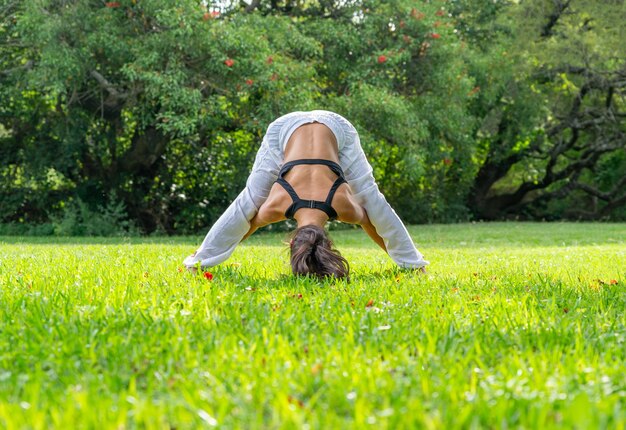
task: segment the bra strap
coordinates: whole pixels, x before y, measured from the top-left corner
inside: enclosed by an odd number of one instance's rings
[[[326,204],[330,206],[334,197],[335,193],[340,185],[347,182],[342,176],[338,178],[337,178],[333,184],[330,190],[325,201]]]
[[[340,185],[347,182],[344,176],[343,171],[339,165],[331,160],[319,159],[301,159],[287,162],[281,168],[277,182],[286,190],[292,199],[292,203],[285,212],[285,217],[289,219],[293,219],[296,212],[300,209],[304,208],[317,209],[326,213],[330,220],[335,220],[338,215],[332,205],[332,201],[337,190]],[[293,188],[283,177],[295,166],[304,164],[309,165],[324,165],[330,168],[338,177],[334,182],[324,202],[321,201],[301,199]]]
[[[292,167],[299,165],[324,165],[328,167],[338,176],[343,178],[344,174],[341,166],[334,162],[330,160],[322,159],[302,159],[298,160],[293,160],[283,164],[279,173],[279,177],[282,177],[291,170]]]
[[[279,184],[285,189],[292,199],[293,202],[295,203],[301,200],[296,192],[293,188],[284,178],[280,177],[275,181]]]
[[[320,210],[326,213],[330,221],[335,220],[338,215],[334,208],[328,203],[319,201],[302,199],[293,202],[287,209],[284,216],[288,219],[294,219],[295,214],[298,210],[303,208],[314,209]]]

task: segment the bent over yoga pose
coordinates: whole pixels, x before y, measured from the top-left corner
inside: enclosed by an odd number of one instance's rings
[[[379,190],[372,174],[372,169],[361,147],[357,131],[344,117],[332,112],[319,110],[308,112],[295,112],[282,116],[270,124],[264,137],[245,188],[212,227],[196,252],[185,259],[184,264],[193,271],[199,262],[202,267],[214,266],[228,259],[238,244],[260,227],[287,219],[293,219],[298,223],[290,245],[292,272],[298,275],[308,274],[322,278],[326,276],[345,277],[349,275],[349,264],[333,246],[324,227],[327,221],[336,219],[343,222],[360,225],[364,230],[400,267],[424,270],[428,263],[414,245],[404,225]]]

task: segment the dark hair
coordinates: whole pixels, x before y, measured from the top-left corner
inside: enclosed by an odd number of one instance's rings
[[[337,250],[333,248],[333,244],[325,230],[319,226],[311,225],[305,225],[295,230],[290,244],[291,254],[290,260],[292,271],[294,275],[310,275],[321,279],[328,277],[344,278],[349,279],[349,263]]]

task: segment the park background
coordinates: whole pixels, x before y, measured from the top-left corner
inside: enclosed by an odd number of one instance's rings
[[[356,126],[382,192],[406,223],[433,223],[478,220],[626,220],[625,2],[621,0],[433,0],[429,1],[305,0],[204,1],[126,0],[111,2],[92,0],[0,0],[0,234],[45,235],[183,234],[204,232],[243,188],[257,148],[270,121],[294,110],[328,109],[342,114]]]
[[[352,429],[626,429],[626,204],[624,2],[615,0],[303,1],[271,0],[204,2],[193,0],[0,0],[0,429]],[[406,223],[411,237],[430,263],[427,274],[401,269],[360,230],[336,229],[332,239],[351,264],[350,280],[292,277],[285,231],[264,232],[246,240],[225,263],[191,274],[182,265],[207,229],[242,188],[267,125],[286,111],[332,109],[355,123],[381,189]],[[513,222],[509,220],[575,220],[579,222]]]

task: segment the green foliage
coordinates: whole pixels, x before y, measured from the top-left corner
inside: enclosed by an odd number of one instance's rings
[[[0,235],[5,236],[26,236],[30,237],[37,236],[42,236],[44,237],[54,235],[55,226],[51,223],[28,224],[24,223],[15,222],[13,223],[6,223],[0,224]]]
[[[317,53],[315,41],[277,38],[256,37],[261,33],[273,34],[260,17],[244,16],[227,19],[207,19],[205,8],[196,1],[178,2],[153,1],[123,2],[118,8],[83,0],[59,7],[57,2],[24,3],[15,23],[16,38],[31,49],[27,58],[34,64],[22,73],[11,73],[8,83],[14,85],[11,102],[2,117],[11,133],[1,146],[13,155],[3,161],[2,176],[5,193],[14,195],[15,202],[2,210],[3,221],[12,221],[17,213],[39,214],[29,221],[45,221],[60,211],[61,203],[77,197],[93,211],[106,203],[106,198],[114,192],[145,231],[204,228],[242,186],[264,127],[279,113],[305,107],[313,84],[305,61]],[[46,177],[51,168],[64,184],[50,202]],[[290,31],[289,19],[278,17],[270,22],[277,35]],[[287,79],[301,90],[288,92]],[[185,205],[179,205],[182,196],[189,196]],[[16,182],[15,169],[24,179]],[[179,171],[185,171],[184,178],[176,178]],[[185,207],[196,207],[192,215]],[[289,44],[297,44],[298,49],[290,49]],[[40,124],[34,134],[32,124]],[[201,204],[216,209],[203,210]]]
[[[0,212],[3,222],[45,222],[59,214],[64,202],[79,198],[93,213],[114,192],[144,231],[160,230],[167,232],[205,229],[240,191],[266,126],[276,117],[290,111],[318,108],[335,109],[357,124],[385,191],[407,220],[447,219],[446,208],[463,202],[462,194],[471,184],[471,119],[463,105],[471,84],[456,53],[461,48],[446,17],[438,17],[438,6],[426,4],[418,11],[409,1],[367,2],[359,19],[355,5],[347,4],[335,10],[336,19],[328,20],[308,8],[297,18],[279,9],[249,14],[234,10],[214,17],[197,1],[172,3],[163,1],[121,2],[117,8],[85,0],[63,5],[44,0],[25,4],[13,16],[14,38],[27,47],[14,60],[29,66],[8,74],[2,89],[12,95],[0,118],[11,134],[2,139],[2,148],[12,155],[3,161],[0,173],[8,204]],[[449,102],[447,114],[436,117],[427,113],[442,108],[442,96]],[[51,195],[50,171],[60,184]],[[453,160],[458,169],[449,168],[441,160]]]
[[[61,215],[57,218],[53,219],[54,234],[60,236],[108,236],[131,235],[138,233],[136,228],[132,220],[128,220],[126,211],[123,202],[117,201],[113,195],[105,207],[99,206],[96,211],[91,210],[87,204],[81,200],[71,201],[64,207]]]
[[[560,1],[545,1],[532,2],[500,2],[490,21],[475,20],[480,30],[466,33],[480,45],[484,55],[470,57],[471,72],[481,90],[472,109],[482,123],[476,134],[481,163],[468,203],[478,217],[496,218],[508,215],[542,218],[621,218],[620,207],[626,203],[624,170],[605,172],[606,159],[619,158],[626,151],[624,74],[626,70],[626,53],[619,29],[623,20],[623,6],[622,2]],[[589,205],[590,200],[595,200],[597,204]]]
[[[352,282],[318,282],[290,277],[284,234],[255,235],[237,250],[230,261],[212,270],[213,280],[178,271],[182,258],[193,250],[195,240],[180,238],[88,239],[0,238],[0,427],[10,429],[222,428],[386,428],[390,429],[545,428],[623,428],[626,424],[626,401],[623,382],[626,369],[626,290],[626,224],[501,224],[413,226],[410,231],[431,264],[428,275],[393,269],[391,260],[360,231],[336,232],[332,237],[353,268]]]
[[[98,206],[94,211],[82,199],[70,200],[62,204],[61,210],[46,223],[37,223],[15,222],[0,224],[0,235],[23,236],[104,236],[120,236],[137,235],[141,234],[133,221],[129,219],[124,205],[113,194],[105,206]]]
[[[453,1],[300,1],[222,2],[220,7],[193,0],[175,2],[152,0],[111,2],[38,0],[32,2],[0,1],[0,187],[0,223],[44,224],[60,218],[70,201],[82,201],[90,212],[97,212],[114,194],[142,232],[184,232],[205,230],[241,190],[266,126],[275,118],[293,110],[328,109],[339,112],[355,124],[384,193],[403,218],[410,222],[454,221],[469,218],[501,218],[506,216],[620,218],[625,205],[623,164],[614,162],[624,150],[624,48],[620,34],[620,3],[552,0],[534,2],[461,0]],[[593,214],[557,209],[587,206],[589,199],[600,200]]]
[[[364,2],[361,15],[344,15],[345,25],[342,29],[333,21],[325,20],[308,25],[304,30],[319,38],[325,47],[324,60],[320,65],[319,73],[332,91],[331,106],[356,124],[383,191],[408,222],[449,221],[465,217],[463,204],[475,170],[473,160],[474,147],[471,137],[474,121],[466,105],[474,82],[467,74],[461,57],[462,43],[453,31],[454,23],[440,4],[419,3],[419,11],[411,1],[381,2]]]

